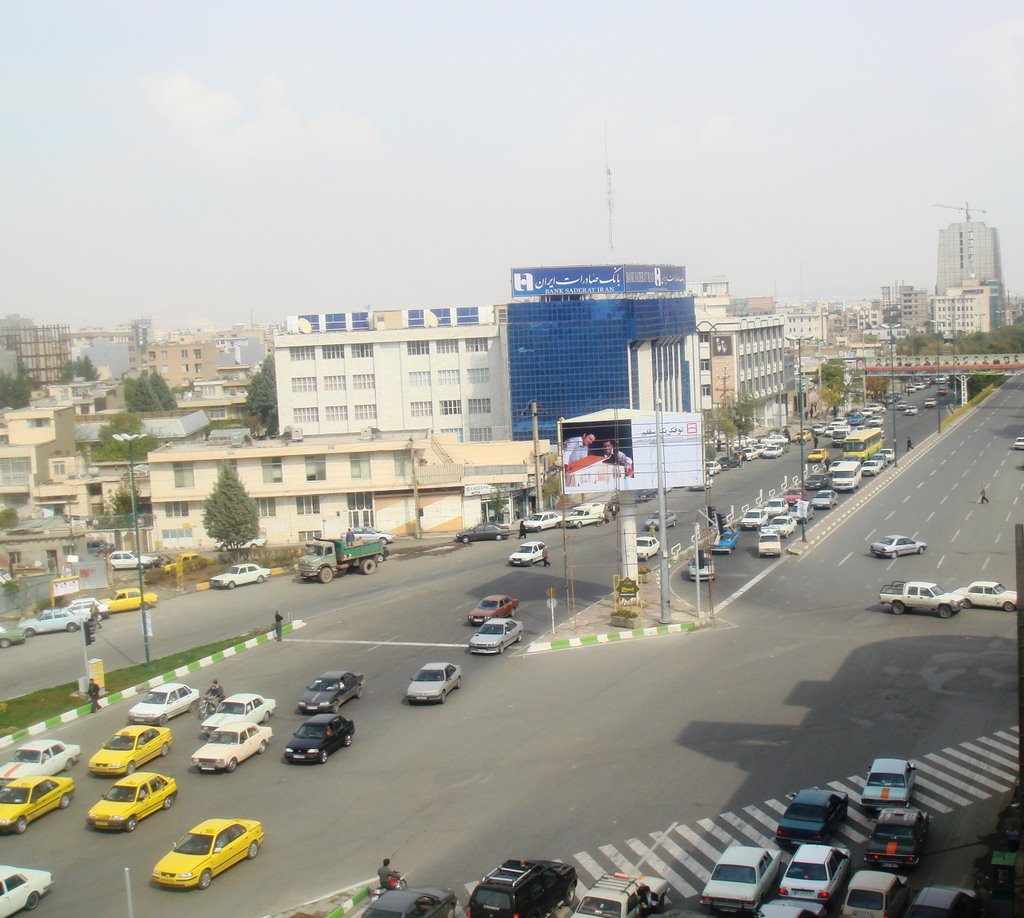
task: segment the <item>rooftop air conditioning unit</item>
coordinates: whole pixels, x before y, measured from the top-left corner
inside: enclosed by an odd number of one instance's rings
[[[374,439],[374,427],[368,427],[363,429],[362,429],[359,436],[360,440],[369,441]]]
[[[301,427],[294,427],[294,426],[290,428],[290,439],[294,442],[301,442],[303,439],[303,432]]]

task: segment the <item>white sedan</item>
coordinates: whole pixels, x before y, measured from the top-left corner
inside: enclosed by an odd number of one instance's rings
[[[134,724],[141,723],[165,725],[169,719],[184,713],[197,711],[200,699],[199,691],[184,684],[169,682],[156,687],[147,692],[128,712],[128,722]]]
[[[781,538],[787,538],[795,532],[797,527],[797,520],[791,515],[787,513],[775,516],[770,520],[768,525],[762,528],[761,532],[775,531]]]
[[[545,543],[538,541],[523,542],[509,557],[509,563],[514,566],[528,566],[539,563],[543,560],[546,549]]]
[[[954,590],[954,594],[963,597],[965,608],[978,607],[996,608],[1009,612],[1015,611],[1017,607],[1017,591],[1008,589],[998,581],[975,581],[965,587]]]
[[[482,625],[469,641],[469,650],[473,653],[484,653],[503,654],[505,648],[514,643],[518,643],[522,641],[524,631],[522,623],[510,618],[493,618]]]
[[[734,845],[727,848],[720,857],[701,895],[701,903],[715,910],[740,910],[755,911],[761,903],[773,893],[782,861],[782,854],[780,850],[760,847]]]
[[[236,693],[223,700],[212,715],[202,722],[201,730],[207,734],[225,725],[241,720],[250,723],[267,723],[276,709],[276,700],[251,693]]]
[[[49,891],[53,884],[53,876],[49,871],[2,865],[0,869],[0,916],[11,916],[22,910],[29,911],[35,909],[44,895]]]
[[[69,770],[81,756],[80,746],[55,740],[36,740],[25,744],[15,751],[13,759],[0,768],[0,786],[15,779],[31,776],[52,776]]]
[[[1018,450],[1024,450],[1024,437],[1017,437],[1014,442],[1013,449]]]
[[[253,755],[264,753],[272,738],[272,728],[239,720],[222,725],[211,733],[206,744],[194,753],[191,758],[192,765],[200,772],[225,771],[229,773],[234,772],[238,764]]]
[[[226,571],[210,579],[211,587],[233,589],[237,586],[254,583],[263,584],[271,575],[271,570],[252,563],[235,564]]]
[[[809,899],[825,905],[836,900],[850,874],[851,866],[850,851],[846,848],[817,844],[803,844],[798,847],[779,885],[779,894],[782,898],[797,899]]]

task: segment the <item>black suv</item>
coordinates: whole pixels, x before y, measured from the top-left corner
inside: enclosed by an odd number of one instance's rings
[[[512,918],[516,915],[528,918],[545,918],[563,903],[573,909],[577,879],[575,867],[560,862],[544,860],[508,860],[485,876],[472,893],[467,910],[469,918]]]

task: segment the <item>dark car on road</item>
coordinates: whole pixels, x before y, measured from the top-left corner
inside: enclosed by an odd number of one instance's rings
[[[576,868],[561,862],[544,860],[508,860],[485,876],[473,891],[466,910],[468,918],[516,918],[523,915],[532,918],[545,918],[561,905],[573,908],[577,879]]]
[[[465,544],[470,542],[477,541],[491,540],[500,541],[509,537],[510,533],[508,527],[493,523],[480,523],[470,529],[460,531],[456,536],[456,540]]]
[[[454,918],[459,905],[452,889],[428,887],[414,887],[403,890],[391,890],[384,893],[369,905],[362,918]]]
[[[510,618],[512,614],[519,606],[519,600],[504,594],[494,594],[482,598],[474,609],[470,611],[467,617],[470,624],[479,625],[492,618]]]
[[[801,790],[794,795],[779,822],[776,832],[776,842],[783,847],[791,847],[804,843],[827,843],[838,826],[847,818],[848,802],[848,793],[815,788]]]
[[[741,466],[740,460],[734,456],[723,456],[718,459],[721,470],[733,469]]]
[[[337,714],[320,714],[310,718],[303,723],[288,742],[284,752],[284,759],[290,763],[326,763],[329,756],[337,749],[351,745],[354,733],[354,723]]]
[[[804,486],[807,490],[816,491],[830,488],[831,479],[828,474],[820,473],[813,473],[805,478]]]
[[[650,501],[657,497],[657,490],[653,489],[641,489],[636,491],[635,496],[635,503],[642,503]]]
[[[942,886],[928,886],[919,890],[905,913],[903,918],[978,918],[982,913],[981,905],[975,893],[967,889]]]
[[[884,808],[879,814],[864,854],[864,860],[868,865],[886,868],[896,868],[918,865],[927,841],[929,821],[928,815],[913,807]]]
[[[298,713],[316,713],[330,711],[337,712],[348,699],[361,697],[365,680],[363,675],[345,671],[329,671],[319,676],[310,683],[297,705]]]

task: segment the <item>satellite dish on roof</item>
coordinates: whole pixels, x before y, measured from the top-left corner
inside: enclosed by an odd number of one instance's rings
[[[430,328],[434,328],[438,327],[438,317],[430,310],[426,310],[424,314],[424,321],[426,326]]]
[[[312,331],[312,326],[308,319],[300,317],[297,323],[298,330],[300,334],[310,334]]]

